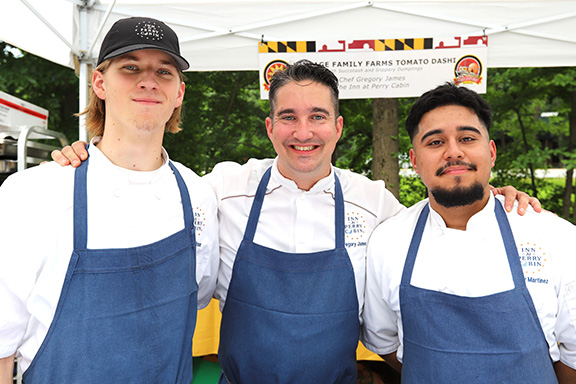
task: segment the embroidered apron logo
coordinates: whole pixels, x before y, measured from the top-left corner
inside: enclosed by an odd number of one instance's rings
[[[548,284],[548,279],[538,277],[545,267],[547,263],[547,256],[543,249],[535,243],[525,242],[527,243],[521,243],[518,249],[519,257],[527,282],[540,283]]]
[[[199,238],[206,224],[206,219],[205,214],[200,207],[194,207],[194,224],[197,237]]]
[[[366,222],[363,216],[358,212],[349,212],[346,214],[345,223],[346,247],[366,246],[366,241],[365,237],[366,231]]]

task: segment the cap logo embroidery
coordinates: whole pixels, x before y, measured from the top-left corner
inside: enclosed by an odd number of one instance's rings
[[[136,35],[140,37],[149,40],[162,40],[164,36],[164,32],[160,26],[154,23],[147,21],[142,21],[137,24],[135,28]]]

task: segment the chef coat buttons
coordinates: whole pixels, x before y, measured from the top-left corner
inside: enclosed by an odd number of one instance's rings
[[[116,188],[113,192],[113,195],[118,198],[122,196],[122,194],[123,194],[121,189],[120,188]]]

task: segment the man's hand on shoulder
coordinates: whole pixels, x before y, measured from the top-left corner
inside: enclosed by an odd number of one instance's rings
[[[532,197],[526,193],[518,190],[512,186],[508,186],[497,188],[490,186],[491,190],[494,195],[503,195],[505,199],[504,207],[507,212],[511,212],[513,208],[515,200],[518,200],[518,214],[522,216],[524,215],[529,204],[534,210],[534,211],[539,213],[543,211],[540,203],[538,199],[534,197]]]
[[[75,168],[88,158],[88,153],[86,149],[87,143],[82,141],[76,141],[70,146],[66,146],[61,150],[55,150],[50,154],[53,160],[58,163],[62,166],[66,166],[70,165]]]

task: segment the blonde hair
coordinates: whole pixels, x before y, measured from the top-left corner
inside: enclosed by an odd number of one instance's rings
[[[83,112],[77,114],[75,116],[86,115],[86,129],[90,137],[98,136],[102,136],[104,132],[105,122],[105,101],[99,98],[95,93],[92,87],[89,88],[91,90],[88,104],[86,108]],[[182,106],[175,108],[170,118],[165,125],[165,132],[176,133],[180,131]],[[104,61],[94,70],[104,73],[109,67],[112,59]],[[184,80],[182,72],[179,71],[180,82]]]

